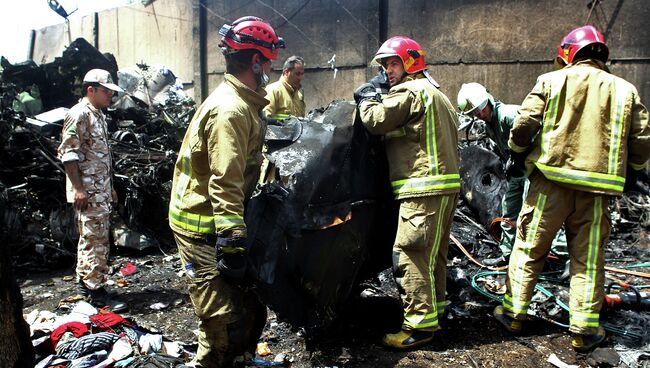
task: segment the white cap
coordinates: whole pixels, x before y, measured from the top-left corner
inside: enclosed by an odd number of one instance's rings
[[[95,83],[100,85],[110,90],[117,92],[124,92],[124,90],[112,82],[112,78],[109,72],[105,70],[99,69],[93,69],[88,71],[84,77],[83,83]]]

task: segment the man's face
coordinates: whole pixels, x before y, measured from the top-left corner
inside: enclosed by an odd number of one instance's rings
[[[94,107],[98,109],[102,109],[111,106],[112,98],[114,93],[113,91],[102,86],[93,86],[87,95],[89,100]]]
[[[391,87],[395,85],[400,82],[406,73],[403,64],[402,60],[397,56],[392,56],[385,59],[382,64],[388,76],[390,85]]]
[[[487,103],[485,107],[481,110],[474,113],[474,116],[486,122],[491,123],[492,111],[492,109],[490,103]]]
[[[294,89],[299,90],[301,87],[301,81],[304,74],[304,65],[296,63],[292,70],[286,70],[285,73],[288,82]]]

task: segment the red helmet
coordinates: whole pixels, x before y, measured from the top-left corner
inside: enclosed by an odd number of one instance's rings
[[[606,62],[607,60],[609,51],[603,36],[596,28],[590,25],[586,25],[575,29],[568,33],[562,40],[558,49],[557,61],[568,65],[572,63],[577,53],[584,48],[591,45],[596,58]]]
[[[424,52],[421,47],[416,41],[404,36],[394,36],[384,42],[376,53],[373,62],[381,65],[381,59],[393,56],[398,56],[403,62],[406,73],[412,74],[426,69],[426,64],[424,56]]]
[[[277,36],[273,28],[261,19],[257,17],[248,16],[237,19],[233,24],[224,24],[218,32],[222,37],[220,45],[225,52],[232,53],[247,49],[254,49],[260,51],[265,58],[272,60],[276,60],[278,56],[278,48],[285,48],[285,44],[282,38]]]

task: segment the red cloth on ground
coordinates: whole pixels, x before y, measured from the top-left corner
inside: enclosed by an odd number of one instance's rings
[[[100,313],[94,315],[89,318],[92,323],[101,331],[112,330],[112,327],[123,324],[128,326],[132,325],[131,323],[118,314],[108,310],[100,310]]]
[[[62,325],[58,327],[51,333],[50,338],[52,345],[52,351],[54,351],[60,339],[64,333],[68,331],[72,332],[75,337],[80,337],[84,335],[89,332],[89,328],[85,324],[80,322],[74,321]]]

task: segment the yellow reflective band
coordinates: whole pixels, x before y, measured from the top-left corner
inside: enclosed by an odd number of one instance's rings
[[[547,153],[548,148],[547,147],[549,143],[552,130],[557,118],[558,105],[560,94],[560,88],[563,82],[558,80],[553,80],[551,83],[551,94],[548,108],[547,109],[543,120],[542,133],[540,136],[540,154],[539,159],[540,161],[544,159]]]
[[[521,153],[527,150],[529,146],[519,146],[515,144],[512,140],[509,140],[508,143],[509,148],[513,151],[517,153]]]
[[[282,121],[290,117],[290,114],[274,114],[270,116],[270,117],[277,120]]]
[[[425,315],[414,314],[408,315],[404,314],[404,320],[403,324],[408,327],[415,329],[419,329],[433,327],[438,326],[438,321],[437,312],[429,313]]]
[[[601,231],[603,211],[603,201],[601,196],[594,197],[593,214],[592,222],[590,226],[589,235],[587,246],[587,255],[585,267],[584,281],[584,290],[583,299],[581,304],[586,310],[591,310],[591,306],[595,304],[595,296],[596,288],[600,286],[596,285],[598,273],[598,265],[599,255],[601,251]],[[601,289],[604,286],[600,285]]]
[[[185,212],[174,208],[170,204],[169,217],[170,221],[175,225],[183,229],[199,233],[206,233],[210,234],[215,232],[214,218],[211,216],[204,216]]]
[[[404,179],[391,182],[394,194],[398,195],[403,194],[425,192],[436,190],[453,189],[460,189],[460,174],[448,174],[446,175],[431,176],[425,177]]]
[[[630,162],[628,162],[629,166],[633,169],[637,171],[643,170],[644,169],[646,165],[645,163],[641,164],[637,164]]]
[[[406,133],[404,128],[403,127],[390,131],[383,136],[388,139],[397,138],[406,136]]]
[[[626,97],[628,92],[623,83],[617,82],[615,85],[615,102],[612,106],[611,117],[611,128],[608,161],[608,168],[607,173],[611,175],[616,175],[618,170],[618,165],[623,127],[623,113]]]
[[[422,101],[425,107],[425,127],[426,143],[427,155],[429,163],[429,171],[430,175],[434,176],[439,174],[438,156],[437,149],[437,142],[434,110],[432,107],[433,98],[425,90],[421,90],[420,95]]]
[[[242,216],[236,215],[215,215],[214,218],[214,222],[217,229],[225,229],[239,227],[244,227],[244,221]]]
[[[516,315],[526,315],[527,311],[528,308],[530,303],[528,302],[524,303],[522,302],[516,303],[516,307],[511,296],[507,294],[506,294],[502,303],[502,306],[508,311]]]
[[[570,311],[570,323],[579,327],[599,327],[600,323],[599,322],[599,313],[595,313],[577,312]]]
[[[515,241],[515,250],[521,248],[524,254],[516,253],[514,251],[512,256],[516,256],[513,274],[511,282],[512,293],[511,306],[513,313],[521,313],[525,314],[529,301],[524,301],[523,281],[526,274],[525,266],[526,261],[530,259],[530,253],[533,247],[533,242],[536,237],[547,200],[547,196],[540,192],[537,196],[535,207],[532,214],[533,217],[526,229],[526,238],[523,242]]]
[[[546,178],[550,180],[564,183],[584,186],[594,188],[622,192],[624,187],[625,179],[624,177],[600,173],[591,172],[562,168],[553,167],[537,162],[535,164],[542,172]]]
[[[436,308],[432,314],[437,320],[438,310],[438,306],[435,287],[436,283],[434,271],[435,271],[437,254],[438,254],[440,246],[442,233],[444,228],[443,219],[448,202],[448,196],[441,197],[440,207],[436,215],[437,219],[436,224],[437,228],[436,235],[433,242],[429,256],[428,265],[428,270],[430,285],[431,300],[433,305],[436,305]]]

